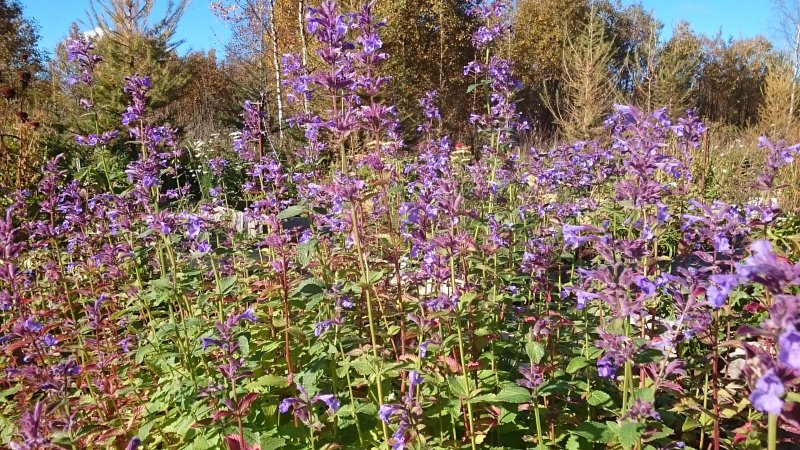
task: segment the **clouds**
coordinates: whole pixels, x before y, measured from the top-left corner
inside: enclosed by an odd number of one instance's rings
[[[85,31],[82,33],[84,37],[88,39],[92,39],[101,37],[104,33],[104,30],[100,27],[95,27],[94,29],[87,31]]]

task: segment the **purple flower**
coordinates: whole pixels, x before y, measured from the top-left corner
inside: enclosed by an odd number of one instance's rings
[[[402,405],[396,404],[385,404],[380,406],[378,415],[381,420],[386,423],[390,423],[391,417],[399,413],[405,413],[404,409]]]
[[[742,277],[752,282],[761,284],[774,292],[781,292],[782,286],[788,282],[795,282],[800,276],[800,265],[792,266],[789,262],[784,259],[779,259],[772,250],[772,245],[769,241],[763,240],[752,242],[750,248],[752,255],[744,260],[744,262],[736,264],[736,271]]]
[[[135,437],[131,439],[127,445],[125,450],[137,450],[138,448],[141,444],[141,439],[137,437]]]
[[[58,339],[53,336],[49,333],[48,333],[44,335],[43,340],[44,344],[48,346],[49,347],[53,347],[59,342]]]
[[[43,327],[41,323],[37,322],[31,318],[28,319],[24,321],[24,328],[27,332],[32,333],[37,333],[41,331]]]
[[[785,388],[782,382],[773,369],[770,369],[757,381],[754,389],[749,398],[754,408],[759,411],[774,414],[780,414],[783,407],[784,401],[782,398],[785,393]]]
[[[729,253],[731,250],[730,242],[725,235],[721,233],[717,233],[714,237],[713,242],[714,248],[716,252],[721,253]]]
[[[340,402],[334,395],[330,394],[324,394],[322,395],[317,395],[312,399],[312,403],[317,402],[322,402],[326,404],[331,412],[337,411],[340,407]]]
[[[725,303],[730,293],[739,283],[739,277],[735,275],[730,275],[716,274],[709,277],[709,280],[715,284],[708,287],[706,293],[706,297],[709,304],[715,309],[722,307]]]
[[[795,370],[800,370],[800,333],[791,325],[779,338],[778,344],[780,348],[778,358],[780,362]]]
[[[607,354],[598,360],[597,364],[598,372],[599,376],[603,378],[613,379],[615,376],[618,369],[619,369],[619,365],[614,358]]]
[[[232,320],[234,324],[239,322],[243,320],[249,321],[249,322],[253,323],[257,322],[257,319],[254,313],[254,309],[252,308],[248,308],[245,312],[237,316]]]
[[[197,246],[196,248],[197,252],[205,254],[210,252],[212,250],[208,241],[201,241]]]
[[[298,401],[299,403],[299,399],[294,397],[292,398],[286,398],[282,400],[278,407],[279,412],[283,413],[287,413]]]
[[[585,242],[594,241],[598,240],[597,236],[590,235],[588,236],[580,236],[579,233],[588,231],[595,232],[600,232],[600,229],[590,226],[580,226],[565,224],[563,227],[564,242],[566,247],[571,247],[573,250],[576,249]]]

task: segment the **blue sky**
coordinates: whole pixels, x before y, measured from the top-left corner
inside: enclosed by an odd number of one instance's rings
[[[722,30],[723,37],[751,37],[761,34],[774,39],[777,35],[770,18],[772,11],[770,0],[643,0],[646,9],[654,11],[655,15],[665,24],[666,38],[675,23],[685,18],[696,32],[713,35]],[[72,21],[86,20],[89,0],[20,0],[24,7],[26,16],[34,18],[40,26],[41,46],[44,50],[52,51],[60,40],[64,38]],[[225,23],[215,17],[209,9],[210,0],[191,0],[177,32],[177,38],[187,40],[180,50],[183,54],[190,50],[207,50],[213,48],[221,50],[230,35]],[[166,0],[157,0],[157,5],[165,6]],[[635,0],[623,0],[628,5]]]
[[[721,30],[723,37],[746,38],[760,34],[772,40],[779,37],[771,18],[774,14],[770,0],[642,0],[643,5],[647,9],[653,11],[655,16],[662,22],[667,36],[670,34],[672,27],[682,19],[688,20],[694,31],[702,34],[714,35]],[[631,0],[624,0],[625,5],[634,2]]]
[[[19,0],[23,6],[26,17],[32,17],[38,23],[41,40],[40,46],[45,50],[52,52],[55,47],[67,34],[71,23],[78,22],[83,32],[92,28],[87,25],[80,25],[80,21],[89,24],[88,18],[89,0]],[[207,50],[215,48],[220,52],[230,36],[230,32],[224,22],[214,16],[210,9],[211,0],[189,0],[189,4],[182,18],[176,33],[176,38],[187,41],[178,49],[183,53],[193,50]],[[159,13],[165,11],[167,0],[156,0],[154,17],[160,18]]]

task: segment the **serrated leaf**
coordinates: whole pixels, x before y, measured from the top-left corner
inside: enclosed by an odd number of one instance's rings
[[[568,374],[572,374],[576,372],[581,369],[590,365],[590,361],[582,356],[578,356],[571,359],[567,366],[566,371]]]
[[[268,436],[264,436],[266,437],[261,437],[260,442],[261,450],[275,450],[279,449],[284,448],[285,444],[285,439],[278,437]]]
[[[607,406],[611,404],[611,399],[610,395],[605,392],[598,390],[592,390],[588,397],[587,401],[590,405],[595,406]]]
[[[569,430],[570,433],[584,438],[593,443],[609,443],[613,437],[613,433],[606,424],[592,421],[588,421],[580,424],[574,429]]]
[[[311,239],[307,242],[302,244],[297,245],[296,252],[297,262],[302,266],[308,266],[312,259],[313,254],[315,253],[318,245],[318,239]]]
[[[237,276],[231,276],[225,278],[220,281],[219,290],[220,294],[226,295],[230,293],[235,285],[237,281]]]
[[[463,377],[459,376],[449,377],[448,384],[449,388],[452,394],[458,398],[462,399],[466,399],[469,395],[469,389],[466,385]]]
[[[618,438],[620,443],[624,449],[629,449],[638,443],[641,434],[642,424],[634,422],[625,422],[620,426]]]
[[[301,215],[305,210],[303,206],[299,205],[292,205],[280,212],[277,216],[278,219],[282,220]]]
[[[370,285],[374,285],[383,278],[385,272],[381,270],[382,271],[371,271],[366,274],[366,276],[361,278],[361,284]]]
[[[504,386],[496,396],[496,400],[500,402],[514,403],[517,404],[530,402],[532,399],[530,392],[525,388],[521,386]]]
[[[239,348],[239,352],[245,357],[249,355],[250,352],[249,341],[246,335],[240,335],[237,339],[238,344]]]
[[[249,390],[255,389],[261,387],[286,387],[290,385],[289,381],[286,376],[270,375],[263,375],[257,378],[246,385],[246,388]]]
[[[537,364],[541,361],[545,354],[544,347],[540,343],[533,341],[528,341],[525,346],[526,353],[528,357],[532,364]]]

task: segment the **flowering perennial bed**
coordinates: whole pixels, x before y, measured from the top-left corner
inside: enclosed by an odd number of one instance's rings
[[[692,114],[672,121],[662,109],[649,114],[621,105],[607,121],[608,136],[542,151],[521,144],[528,127],[515,109],[513,68],[496,48],[508,31],[502,2],[483,3],[473,11],[486,23],[474,36],[477,58],[463,73],[476,80],[469,93],[485,103],[470,121],[476,137],[473,147],[457,146],[442,132],[434,91],[419,101],[424,119],[408,137],[402,134],[396,109],[383,103],[380,28],[369,3],[350,13],[328,0],[309,13],[308,30],[316,41],[315,70],[307,70],[294,55],[283,58],[290,100],[310,107],[288,121],[298,138],[277,148],[266,130],[259,103],[245,103],[242,129],[229,152],[190,162],[173,129],[157,124],[148,111],[149,77],[132,74],[125,90],[132,100],[118,129],[75,138],[80,145],[99,148],[127,138],[137,157],[126,167],[127,181],[108,182],[111,190],[70,178],[59,156],[48,163],[37,189],[9,198],[0,225],[0,364],[6,370],[0,383],[0,440],[14,449],[75,448],[316,448],[757,449],[796,448],[800,439],[800,296],[800,266],[791,252],[797,221],[769,201],[741,207],[708,198],[692,180],[692,157],[706,128]],[[772,199],[779,169],[797,157],[798,148],[761,140],[769,165],[753,186],[759,198]],[[80,82],[92,86],[92,69],[103,62],[88,40],[70,45],[72,60],[84,70]],[[199,192],[187,169],[200,166],[212,176],[211,188]],[[237,207],[249,225],[236,227]]]

